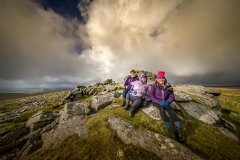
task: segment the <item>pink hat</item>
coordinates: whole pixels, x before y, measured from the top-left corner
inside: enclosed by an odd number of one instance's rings
[[[165,80],[165,72],[163,71],[159,71],[157,75],[157,78],[164,78]]]

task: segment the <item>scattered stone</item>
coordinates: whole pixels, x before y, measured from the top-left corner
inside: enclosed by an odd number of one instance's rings
[[[117,98],[121,97],[122,93],[120,92],[114,92],[113,96],[115,97],[113,98]]]

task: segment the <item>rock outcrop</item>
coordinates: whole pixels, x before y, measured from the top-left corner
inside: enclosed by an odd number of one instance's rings
[[[101,95],[94,96],[91,101],[91,108],[96,112],[106,107],[112,103],[114,96],[113,98],[113,94],[99,94]]]
[[[40,129],[38,128],[42,128],[51,123],[54,119],[53,111],[51,110],[47,111],[46,109],[45,111],[41,111],[29,118],[26,125],[29,127],[30,127],[31,131],[34,131]]]
[[[195,154],[193,152],[182,145],[171,139],[162,135],[149,131],[143,131],[135,128],[128,123],[118,118],[117,118],[110,116],[108,120],[108,122],[111,128],[116,131],[117,134],[120,139],[126,144],[132,144],[154,153],[160,157],[162,159],[180,160],[183,159],[201,160],[203,158],[201,158]]]
[[[62,105],[69,102],[76,101],[80,100],[83,96],[85,96],[97,94],[97,90],[91,89],[84,86],[78,85],[80,86],[78,86],[68,93],[67,96],[58,104]]]
[[[44,132],[46,133],[42,134],[43,145],[39,152],[44,151],[48,149],[53,149],[57,147],[61,142],[63,140],[69,136],[75,133],[80,137],[85,139],[88,137],[89,131],[87,127],[85,125],[85,120],[83,119],[83,115],[76,115],[75,116],[68,118],[66,121],[62,121],[62,123],[58,123],[60,124],[54,129],[49,132]]]
[[[64,107],[59,113],[55,113],[51,110],[45,110],[38,112],[29,118],[27,122],[19,126],[12,131],[4,131],[0,132],[1,137],[0,142],[0,153],[9,153],[4,158],[16,159],[20,159],[38,149],[38,152],[56,148],[62,140],[75,133],[82,138],[87,139],[90,131],[86,126],[84,116],[98,116],[98,112],[103,109],[108,108],[118,107],[119,98],[122,94],[118,89],[123,85],[122,83],[116,84],[112,79],[108,79],[102,83],[94,84],[95,88],[100,88],[100,90],[96,89],[93,87],[78,86],[68,93],[66,97],[61,96],[57,97],[59,101],[57,103],[61,100],[60,105],[64,105]],[[175,100],[171,105],[176,111],[184,110],[186,113],[200,121],[213,125],[221,132],[225,135],[237,141],[238,141],[238,134],[235,126],[222,118],[221,107],[216,97],[220,95],[220,92],[214,91],[202,86],[180,85],[172,85],[174,90]],[[177,142],[159,134],[149,131],[143,131],[135,128],[121,119],[110,116],[108,122],[112,129],[115,130],[119,138],[126,144],[132,144],[154,153],[163,159],[201,159],[201,158],[185,147]],[[44,103],[42,103],[32,98],[25,103],[18,106],[16,110],[0,114],[0,125],[4,123],[9,122],[19,117],[26,111],[36,112],[39,108],[38,106],[45,103],[50,100],[44,95]],[[161,120],[158,110],[150,102],[148,105],[142,106],[141,110],[154,120]],[[153,84],[157,76],[148,71],[149,83]],[[79,101],[84,97],[90,98],[83,102]],[[230,116],[239,117],[239,115],[232,112]],[[140,76],[144,71],[139,71],[136,73]],[[180,119],[184,120],[178,113],[177,115]],[[111,103],[116,99],[115,103]]]
[[[64,108],[62,112],[61,110],[60,123],[64,123],[63,122],[68,120],[69,118],[74,116],[77,115],[86,115],[90,113],[91,111],[90,107],[91,103],[92,102],[86,101],[88,102],[77,103],[79,102],[72,102],[66,103]]]

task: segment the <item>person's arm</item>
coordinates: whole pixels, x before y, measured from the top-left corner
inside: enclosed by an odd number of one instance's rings
[[[125,79],[124,87],[129,86],[129,78],[131,77],[127,77],[126,81]]]
[[[160,102],[156,99],[155,94],[155,84],[153,84],[150,90],[149,94],[150,98],[153,103],[157,103]]]
[[[172,92],[169,96],[167,100],[168,103],[169,101],[169,104],[173,102],[175,99],[174,92],[172,90]]]

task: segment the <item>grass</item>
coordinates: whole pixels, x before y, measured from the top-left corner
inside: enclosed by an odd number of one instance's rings
[[[132,145],[127,145],[122,142],[117,136],[115,132],[109,126],[107,121],[109,115],[118,115],[117,113],[129,120],[128,115],[122,108],[118,107],[116,108],[103,110],[99,112],[99,116],[91,116],[93,117],[86,116],[86,124],[90,131],[89,138],[86,140],[80,138],[75,134],[69,137],[63,141],[57,149],[44,152],[40,153],[35,153],[25,159],[35,159],[39,158],[44,159],[90,159],[88,160],[97,159],[134,159],[132,160],[139,159],[159,159],[155,154],[144,150],[136,146]],[[120,157],[116,155],[118,150],[123,150],[124,155]]]
[[[155,154],[144,150],[136,146],[124,144],[118,137],[116,133],[110,127],[107,121],[109,116],[113,116],[118,117],[128,122],[136,128],[143,130],[148,130],[167,136],[167,131],[162,121],[154,120],[142,111],[137,111],[133,118],[128,117],[128,112],[119,106],[113,108],[101,110],[97,116],[85,116],[86,124],[90,131],[88,140],[82,139],[75,134],[70,136],[64,140],[62,142],[57,149],[47,151],[39,153],[35,152],[24,159],[102,159],[159,159]],[[212,125],[204,123],[194,118],[181,109],[178,113],[185,120],[181,120],[181,124],[183,127],[186,138],[186,142],[182,144],[203,158],[208,159],[239,159],[240,155],[240,144],[224,135]],[[232,111],[239,113],[238,106],[239,106],[238,95],[240,95],[239,91],[233,90],[234,91],[224,90],[225,92],[218,90],[222,93],[218,98],[223,109],[223,118],[231,122],[236,126],[239,132],[239,122],[235,116],[233,119]],[[113,104],[119,105],[123,99],[120,98],[114,98]],[[120,157],[116,155],[118,150],[123,150],[124,155]],[[83,102],[91,97],[86,97],[79,101]],[[232,100],[231,104],[227,103]],[[58,109],[64,106],[59,106]]]
[[[13,122],[9,123],[4,123],[2,127],[1,126],[0,131],[6,130],[10,130],[22,124],[23,123],[18,123]]]
[[[81,98],[81,99],[77,101],[80,103],[91,99],[92,97],[92,95],[87,95],[82,97]]]
[[[235,113],[240,114],[240,91],[239,89],[221,88],[212,88],[210,89],[216,90],[222,93],[221,94],[221,95],[217,97],[222,108],[222,117],[227,120],[234,124],[235,125],[239,135],[240,133],[240,117],[237,117],[230,113]],[[239,137],[240,139],[240,134]]]
[[[216,90],[221,92],[221,95],[216,98],[218,99],[220,103],[222,108],[230,110],[234,112],[238,112],[236,113],[240,114],[240,90],[238,89],[221,88],[212,88],[210,89]]]
[[[158,159],[155,154],[146,151],[136,146],[123,144],[114,131],[109,126],[107,121],[109,116],[113,116],[118,117],[126,121],[135,127],[142,130],[148,130],[167,136],[167,131],[164,126],[162,121],[157,121],[152,119],[142,111],[137,111],[133,118],[128,117],[128,111],[126,111],[121,107],[116,107],[114,108],[101,110],[97,116],[86,116],[85,118],[87,127],[89,128],[90,132],[89,138],[86,140],[80,139],[77,135],[73,135],[64,140],[58,148],[54,150],[50,150],[42,153],[34,153],[26,159],[35,159],[39,158],[44,159],[111,159]],[[185,119],[181,121],[187,140],[183,145],[190,149],[195,153],[204,158],[209,159],[238,159],[240,156],[239,149],[240,151],[240,145],[235,141],[227,137],[221,133],[212,125],[204,123],[190,116],[183,110],[179,114]],[[118,150],[122,150],[125,156],[119,157],[115,154]]]

